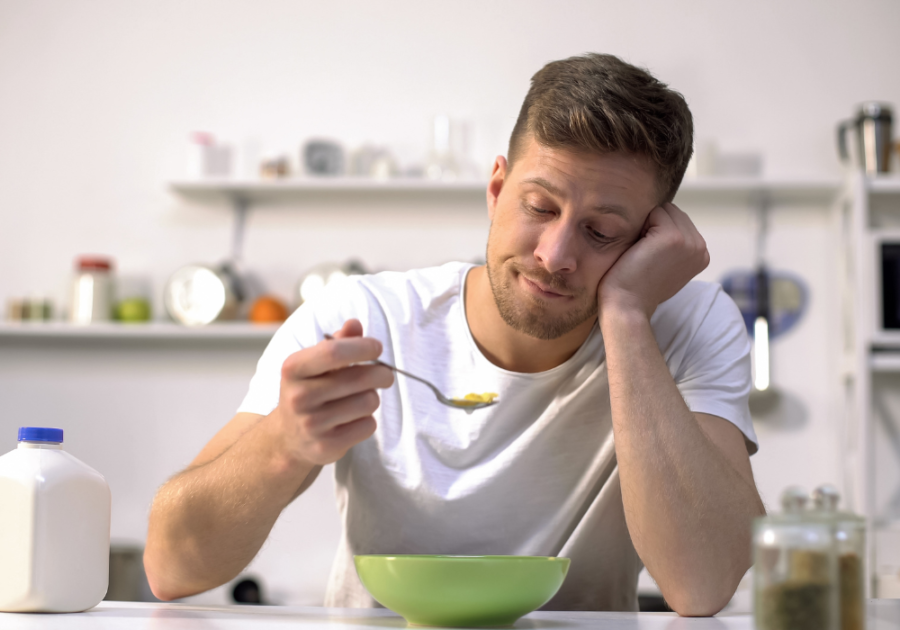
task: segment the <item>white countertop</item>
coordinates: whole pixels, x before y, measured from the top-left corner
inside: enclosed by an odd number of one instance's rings
[[[333,609],[314,607],[244,606],[204,607],[179,604],[154,604],[105,601],[89,612],[73,614],[22,614],[0,613],[0,627],[4,630],[113,630],[236,630],[240,628],[266,629],[273,628],[327,628],[331,630],[405,628],[406,624],[402,618],[384,609]],[[671,613],[551,612],[538,612],[523,617],[514,625],[516,629],[556,629],[675,630],[753,630],[753,619],[747,615],[706,618],[681,618]],[[900,626],[900,600],[870,600],[867,630],[894,630]]]

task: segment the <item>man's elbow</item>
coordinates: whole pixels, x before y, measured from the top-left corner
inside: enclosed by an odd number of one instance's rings
[[[172,571],[167,571],[160,567],[160,563],[154,561],[146,549],[143,560],[146,577],[148,584],[153,595],[158,599],[164,601],[170,601],[196,594],[201,591],[187,588],[182,584],[178,584],[177,580],[173,580]]]
[[[730,600],[731,596],[723,597],[713,597],[709,595],[695,596],[686,596],[679,594],[672,597],[666,597],[666,602],[673,611],[684,617],[709,617],[718,613],[727,605]]]
[[[736,591],[739,580],[722,579],[716,584],[706,583],[688,580],[674,588],[663,589],[663,595],[670,608],[681,616],[688,617],[708,617],[717,614],[728,604]]]
[[[153,596],[162,601],[172,601],[185,596],[180,594],[176,591],[167,590],[165,586],[163,586],[148,576],[148,582]]]

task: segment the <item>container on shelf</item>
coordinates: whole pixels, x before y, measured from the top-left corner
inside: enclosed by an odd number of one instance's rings
[[[100,256],[83,256],[76,259],[76,271],[73,279],[68,318],[70,322],[81,324],[88,324],[109,321],[112,315],[112,272],[113,264],[111,259]]]
[[[231,177],[233,169],[233,152],[231,146],[217,141],[211,133],[205,132],[194,132],[189,135],[189,141],[187,147],[187,175],[189,179],[197,179],[221,177]]]
[[[861,103],[854,118],[840,123],[837,130],[838,150],[841,160],[846,163],[853,163],[869,175],[874,175],[889,172],[892,137],[893,112],[891,105],[873,101]],[[855,156],[851,157],[846,136],[850,130],[855,131],[857,148]]]
[[[13,322],[21,322],[25,321],[32,322],[39,321],[41,322],[53,320],[53,302],[48,298],[40,296],[35,296],[30,298],[11,298],[7,300],[6,320]]]
[[[77,612],[91,608],[102,600],[108,588],[111,496],[108,485],[99,473],[63,450],[63,430],[53,428],[21,427],[18,436],[18,448],[0,457],[0,600],[0,612]]]

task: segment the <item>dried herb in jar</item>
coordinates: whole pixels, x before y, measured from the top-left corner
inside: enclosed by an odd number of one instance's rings
[[[841,630],[864,630],[865,624],[864,579],[861,559],[855,553],[846,553],[839,557],[840,610]]]
[[[779,584],[770,585],[763,591],[761,599],[757,604],[757,627],[761,630],[819,630],[829,627],[832,615],[829,600],[831,589],[828,583],[801,582],[793,580]]]

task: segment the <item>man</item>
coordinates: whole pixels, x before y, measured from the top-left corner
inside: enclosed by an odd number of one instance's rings
[[[672,608],[683,615],[711,615],[727,603],[750,563],[750,525],[763,512],[747,455],[757,448],[748,410],[749,345],[739,312],[717,285],[689,281],[709,264],[706,244],[687,216],[672,203],[692,152],[692,119],[684,99],[646,73],[611,56],[593,54],[550,63],[535,75],[511,138],[508,159],[497,157],[486,193],[491,227],[485,267],[453,263],[432,269],[351,278],[296,311],[267,347],[239,413],[208,443],[189,468],[162,486],[151,510],[145,564],[154,594],[166,600],[210,589],[235,577],[255,556],[281,511],[313,482],[322,466],[334,462],[343,534],[327,591],[326,606],[374,606],[353,570],[353,553],[404,553],[562,555],[573,559],[567,580],[547,609],[636,610],[636,576],[645,564]],[[379,357],[430,380],[449,395],[496,391],[500,403],[470,415],[438,404],[430,389],[369,362]]]

